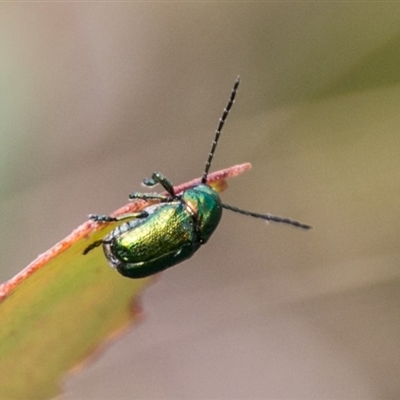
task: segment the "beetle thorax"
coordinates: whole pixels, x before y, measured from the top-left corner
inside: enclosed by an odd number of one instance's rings
[[[209,186],[204,184],[200,184],[192,188],[188,189],[182,193],[181,199],[188,207],[192,212],[197,224],[199,233],[201,237],[202,243],[206,243],[218,225],[222,215],[222,210],[221,201],[217,192]]]

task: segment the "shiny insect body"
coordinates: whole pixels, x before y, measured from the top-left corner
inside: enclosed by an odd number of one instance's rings
[[[82,253],[86,254],[95,248],[102,245],[106,257],[110,265],[115,268],[123,275],[130,278],[141,278],[149,276],[173,266],[191,257],[201,246],[207,242],[219,223],[224,209],[263,220],[279,222],[306,229],[311,227],[290,219],[272,215],[255,213],[222,203],[218,194],[207,182],[208,175],[222,129],[235,99],[240,80],[239,76],[235,82],[227,105],[220,119],[206,164],[201,183],[176,194],[173,185],[165,176],[158,172],[154,172],[151,179],[143,179],[144,186],[151,187],[159,183],[165,190],[168,195],[135,192],[129,195],[130,200],[140,199],[157,202],[139,212],[126,214],[116,217],[100,215],[89,215],[91,220],[101,223],[121,221],[122,223],[101,240],[93,242]]]

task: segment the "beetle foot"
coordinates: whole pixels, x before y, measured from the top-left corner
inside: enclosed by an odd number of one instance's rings
[[[103,215],[89,214],[89,219],[95,222],[105,223],[108,222],[112,222],[117,221],[117,218],[105,215]]]

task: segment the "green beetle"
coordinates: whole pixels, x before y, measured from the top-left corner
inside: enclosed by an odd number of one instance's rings
[[[218,193],[206,183],[221,131],[231,108],[234,103],[240,80],[239,76],[235,82],[227,105],[220,119],[206,164],[201,183],[176,194],[173,185],[165,176],[158,172],[154,172],[151,179],[144,179],[143,184],[149,187],[159,184],[166,190],[167,195],[134,192],[128,197],[132,200],[137,199],[157,201],[140,212],[125,214],[118,217],[113,217],[101,215],[89,215],[91,220],[101,223],[128,220],[117,227],[104,238],[91,244],[84,250],[83,255],[102,245],[106,257],[110,265],[124,276],[131,278],[143,278],[157,273],[175,265],[191,257],[202,245],[206,243],[219,224],[223,208],[245,215],[269,221],[281,222],[305,229],[312,227],[290,219],[268,214],[260,214],[244,210],[222,203]]]

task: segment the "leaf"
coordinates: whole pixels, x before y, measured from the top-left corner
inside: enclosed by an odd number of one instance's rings
[[[0,286],[0,398],[9,400],[26,399],[47,399],[59,394],[59,382],[64,374],[81,363],[97,349],[107,339],[114,338],[140,317],[140,308],[138,304],[138,296],[152,278],[133,280],[125,278],[109,267],[101,249],[94,250],[83,257],[82,252],[90,243],[103,237],[116,226],[116,223],[103,224],[87,221],[76,229],[67,237],[39,257],[13,278]],[[250,164],[242,164],[209,175],[209,183],[219,192],[226,188],[226,178],[235,176],[251,168]],[[139,200],[130,203],[113,213],[114,216],[143,209],[150,203]],[[174,188],[177,193],[200,182],[200,178]]]

